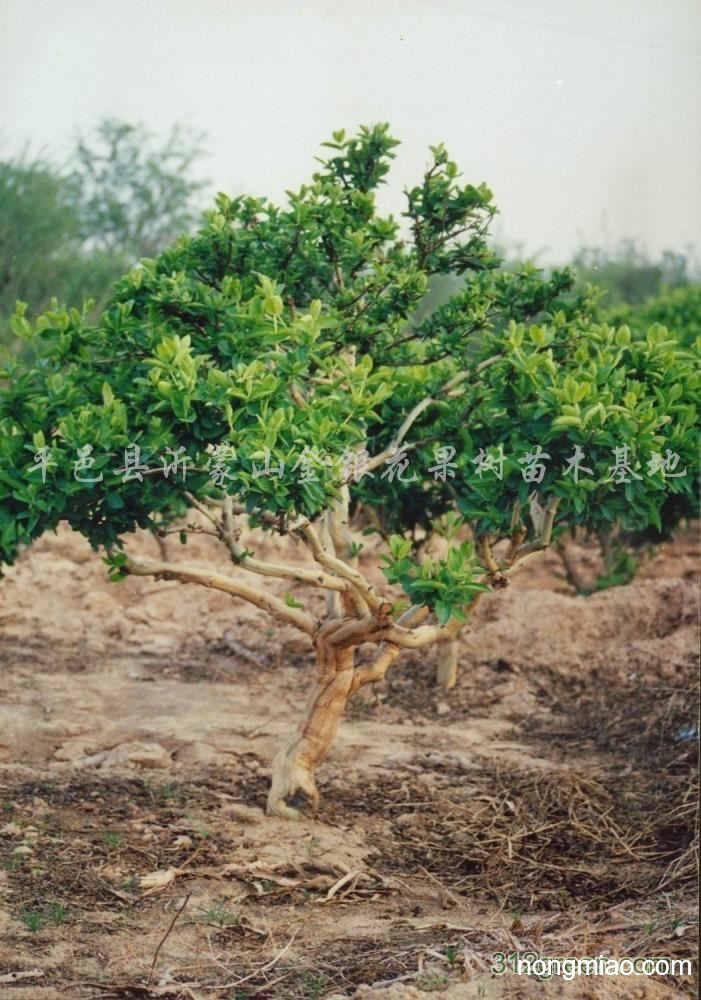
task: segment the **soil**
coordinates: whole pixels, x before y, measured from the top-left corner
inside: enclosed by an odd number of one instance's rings
[[[449,692],[434,685],[435,652],[404,655],[383,684],[361,690],[350,707],[331,757],[320,771],[321,811],[297,824],[264,816],[270,761],[301,715],[313,667],[310,646],[293,629],[275,629],[262,612],[200,587],[144,578],[110,584],[89,545],[66,529],[38,541],[9,571],[0,585],[0,992],[2,1000],[82,1000],[86,998],[341,998],[411,1000],[433,991],[448,998],[672,998],[696,994],[692,976],[591,976],[570,981],[493,973],[494,953],[566,957],[666,957],[696,961],[698,531],[689,527],[647,561],[634,583],[580,598],[571,592],[553,552],[509,588],[483,598],[461,643],[459,685]],[[191,561],[225,562],[204,537],[185,553]],[[133,550],[158,558],[156,539],[144,533],[129,541]],[[573,552],[586,573],[596,562],[596,552],[582,545]]]

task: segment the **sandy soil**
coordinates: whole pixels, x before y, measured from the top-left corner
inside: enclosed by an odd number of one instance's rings
[[[515,586],[484,599],[461,646],[461,680],[452,693],[433,686],[434,653],[404,656],[385,683],[358,693],[319,781],[323,800],[318,818],[292,825],[263,815],[270,760],[301,714],[314,661],[295,631],[273,629],[263,613],[202,588],[144,579],[108,584],[100,562],[82,540],[63,530],[27,551],[0,587],[0,999],[35,1000],[99,998],[366,998],[409,1000],[433,991],[448,997],[672,998],[694,993],[691,977],[549,980],[491,973],[493,953],[532,952],[542,956],[695,957],[695,764],[698,535],[690,530],[659,551],[633,584],[584,598],[572,595],[552,555]],[[188,558],[221,560],[202,538]],[[155,539],[142,534],[133,545],[156,557]],[[584,547],[578,555],[586,571],[595,556]]]

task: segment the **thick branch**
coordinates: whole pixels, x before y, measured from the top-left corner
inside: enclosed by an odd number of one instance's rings
[[[393,643],[383,642],[375,659],[366,666],[356,668],[351,688],[351,694],[355,693],[359,688],[367,684],[375,683],[384,679],[388,669],[399,655],[401,651],[400,647]]]
[[[250,554],[239,544],[232,518],[234,507],[229,497],[225,497],[221,522],[217,522],[217,533],[228,549],[234,562],[243,569],[264,576],[285,579],[333,591],[345,592],[350,588],[350,583],[322,571],[275,562],[261,560]]]
[[[405,628],[399,625],[395,625],[388,630],[385,637],[387,641],[395,643],[404,648],[417,648],[454,638],[458,633],[463,624],[452,618],[445,626],[433,625],[420,626],[412,629]]]
[[[188,564],[142,560],[129,555],[124,570],[131,575],[140,576],[158,576],[168,579],[174,579],[198,584],[225,592],[233,596],[238,597],[268,612],[277,618],[300,629],[309,635],[313,636],[316,623],[310,615],[295,608],[290,607],[278,598],[263,591],[219,573]]]
[[[376,594],[374,586],[366,580],[360,572],[326,551],[316,530],[310,525],[302,529],[312,549],[315,559],[324,567],[350,583],[355,591],[365,602],[372,611],[378,611],[383,603],[381,598]]]

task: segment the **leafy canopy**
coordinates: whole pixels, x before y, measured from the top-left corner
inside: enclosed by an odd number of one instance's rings
[[[631,527],[656,523],[665,496],[695,490],[695,434],[699,381],[694,355],[658,324],[640,333],[595,322],[591,297],[572,292],[573,274],[566,270],[545,278],[531,266],[507,273],[487,242],[495,207],[487,186],[464,184],[443,146],[433,147],[425,176],[408,192],[402,219],[378,214],[374,197],[398,145],[383,124],[349,137],[337,131],[316,174],[281,207],[261,198],[220,196],[201,229],[125,275],[96,324],[82,311],[53,308],[32,322],[21,305],[14,320],[15,335],[35,342],[37,362],[8,361],[0,394],[0,558],[11,562],[19,546],[65,519],[97,545],[113,550],[133,528],[161,525],[185,513],[194,499],[229,495],[249,513],[251,521],[282,532],[332,506],[347,481],[353,504],[369,511],[368,523],[391,539],[385,573],[416,602],[433,608],[440,622],[461,612],[480,588],[473,548],[453,541],[464,519],[479,538],[539,539],[541,510],[551,510],[555,530],[620,521]],[[451,549],[444,559],[417,561],[412,541],[421,528],[448,530]],[[449,274],[460,275],[459,289],[429,313],[419,309],[432,277]],[[408,484],[381,474],[399,444],[421,476]],[[381,457],[373,475],[349,480],[342,458],[353,452]],[[538,446],[547,454],[547,470],[541,482],[524,480],[523,456]],[[688,475],[672,479],[663,466],[647,474],[649,460],[671,448]],[[623,448],[632,475],[623,483],[611,476],[615,448]],[[288,474],[303,453],[317,457],[313,479]],[[577,447],[591,473],[577,481],[564,471]],[[125,452],[137,445],[144,470],[130,478],[124,474]],[[505,457],[501,476],[477,468],[479,455],[495,458],[501,448]],[[187,480],[176,470],[164,476],[160,456],[188,458]],[[425,473],[452,449],[450,474],[441,480]],[[264,462],[286,468],[283,476],[258,474]],[[40,449],[50,449],[50,464],[39,468]],[[77,478],[77,455],[88,461]]]

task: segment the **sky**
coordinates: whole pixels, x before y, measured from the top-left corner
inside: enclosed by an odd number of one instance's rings
[[[428,160],[428,145],[443,141],[468,182],[487,181],[501,210],[496,227],[498,240],[547,262],[565,262],[581,244],[613,247],[620,239],[633,238],[651,253],[701,246],[701,2],[692,0],[299,0],[0,0],[0,156],[12,155],[25,145],[61,158],[75,136],[107,116],[144,124],[164,135],[176,121],[205,133],[207,154],[199,168],[214,190],[270,196],[276,200],[310,176],[320,144],[336,129],[387,120],[402,143],[381,206],[399,213],[403,187],[416,183]]]

